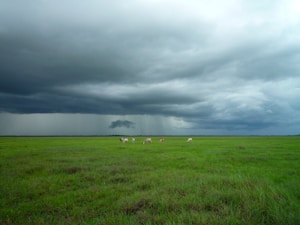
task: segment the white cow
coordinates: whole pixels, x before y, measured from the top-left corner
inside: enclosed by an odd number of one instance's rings
[[[188,138],[187,141],[188,142],[192,142],[192,138]]]
[[[143,144],[150,143],[152,143],[152,139],[150,138],[146,138],[143,142]]]
[[[122,137],[121,139],[120,137],[120,141],[123,143],[127,143],[128,142],[128,138],[126,138]]]
[[[160,137],[159,142],[165,142],[165,138],[161,138]]]
[[[132,143],[135,143],[135,139],[136,138],[132,137]]]

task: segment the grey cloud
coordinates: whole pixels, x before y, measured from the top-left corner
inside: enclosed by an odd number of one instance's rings
[[[110,123],[112,124],[108,127],[112,129],[123,127],[128,128],[134,128],[134,125],[135,123],[131,121],[125,120],[117,120]]]
[[[230,4],[215,0],[205,3],[198,1],[181,2],[176,0],[160,2],[127,0],[106,2],[93,0],[88,2],[63,0],[63,1],[5,1],[0,2],[0,112],[23,113],[67,113],[117,115],[145,115],[175,117],[193,123],[196,128],[227,128],[259,129],[274,127],[286,118],[298,116],[300,105],[297,100],[299,96],[299,59],[299,14],[296,7],[292,7],[295,1],[283,1],[255,3],[244,1],[234,1]],[[274,94],[280,88],[280,94]]]

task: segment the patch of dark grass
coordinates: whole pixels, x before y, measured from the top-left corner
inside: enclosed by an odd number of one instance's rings
[[[123,184],[128,183],[132,182],[131,181],[131,179],[129,177],[120,175],[116,175],[118,176],[115,176],[109,179],[110,182],[114,184],[123,183]]]
[[[153,187],[153,183],[141,182],[139,183],[137,183],[135,187],[135,190],[140,191],[144,191],[151,190]]]
[[[89,169],[85,167],[75,166],[62,166],[58,165],[57,167],[53,167],[48,169],[48,173],[51,174],[65,174],[70,175],[79,174],[83,172],[88,171]]]
[[[43,171],[45,167],[43,166],[35,166],[28,168],[24,170],[24,173],[28,175],[33,175],[38,173],[42,173],[40,172]]]
[[[140,211],[144,211],[152,208],[152,204],[150,199],[141,198],[136,201],[135,201],[126,205],[123,209],[124,210],[126,214],[136,214]]]
[[[64,173],[69,174],[73,174],[81,172],[83,169],[84,168],[78,167],[67,167],[69,168],[64,168],[63,171]]]

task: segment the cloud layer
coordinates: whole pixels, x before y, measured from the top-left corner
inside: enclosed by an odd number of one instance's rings
[[[300,121],[300,53],[300,3],[293,0],[259,1],[233,0],[224,2],[215,0],[209,2],[192,0],[188,2],[176,1],[135,0],[115,1],[33,1],[5,1],[0,2],[0,112],[4,113],[45,115],[52,114],[83,114],[120,116],[110,122],[112,128],[122,128],[133,125],[124,123],[123,116],[132,116],[127,120],[139,127],[134,118],[143,115],[154,118],[159,115],[173,122],[173,118],[184,121],[182,128],[188,133],[198,133],[204,130],[212,130],[219,133],[262,133],[281,134],[283,129],[288,134],[299,133]],[[175,121],[172,127],[179,125]]]

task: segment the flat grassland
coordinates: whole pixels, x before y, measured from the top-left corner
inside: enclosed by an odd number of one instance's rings
[[[194,137],[191,143],[186,143],[186,137],[166,137],[166,143],[158,142],[159,137],[152,137],[153,143],[142,145],[143,137],[137,137],[136,143],[121,143],[117,137],[0,137],[0,224],[81,224],[104,224],[108,225],[129,224],[206,224],[281,225],[300,225],[300,136],[288,137]]]

